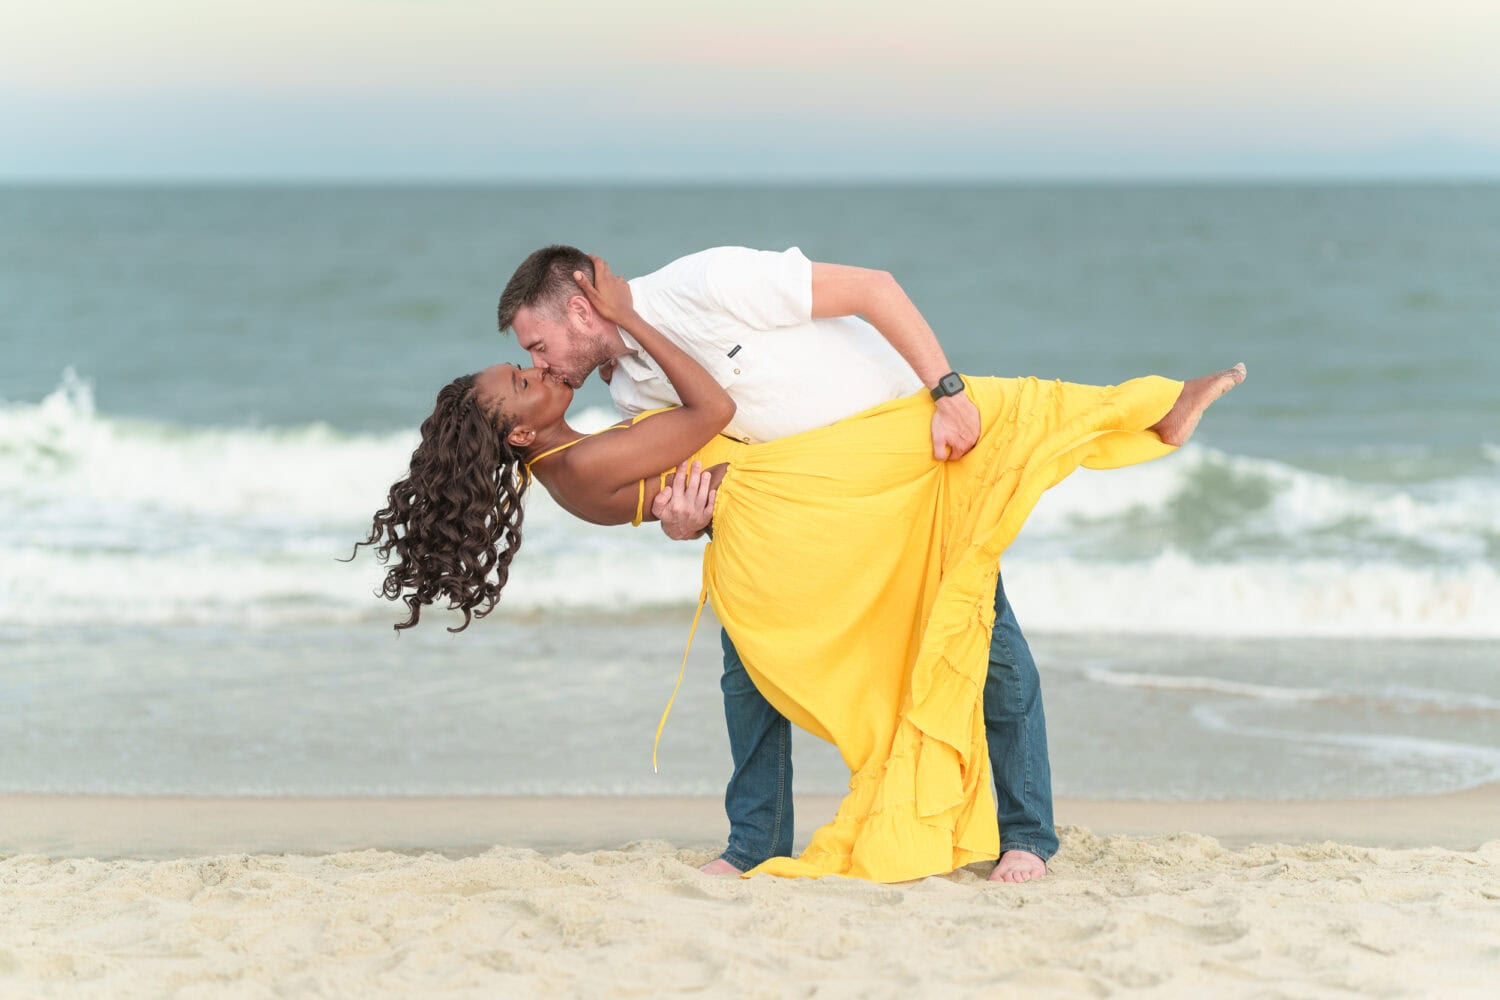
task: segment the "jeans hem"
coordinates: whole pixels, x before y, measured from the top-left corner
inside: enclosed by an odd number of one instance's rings
[[[1055,854],[1055,850],[1050,852],[1044,850],[1035,844],[1022,842],[1003,842],[1000,849],[1001,854],[1011,850],[1021,850],[1037,856],[1045,863]]]
[[[720,855],[720,859],[724,860],[738,869],[742,872],[748,871],[762,862],[749,861],[747,858],[727,850]]]

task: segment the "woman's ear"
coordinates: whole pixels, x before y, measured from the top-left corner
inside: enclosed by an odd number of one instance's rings
[[[523,449],[530,446],[536,435],[535,429],[525,426],[517,426],[508,433],[507,440],[514,446]]]

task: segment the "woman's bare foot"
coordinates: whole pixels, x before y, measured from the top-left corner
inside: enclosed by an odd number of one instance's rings
[[[1238,363],[1230,369],[1186,381],[1176,402],[1167,415],[1149,429],[1156,432],[1163,442],[1174,447],[1184,445],[1193,433],[1203,413],[1211,403],[1245,380],[1247,373],[1244,363]]]
[[[711,875],[739,875],[743,872],[722,858],[717,858],[700,867],[701,872]]]

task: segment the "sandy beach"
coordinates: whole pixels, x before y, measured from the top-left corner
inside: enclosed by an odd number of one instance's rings
[[[986,864],[903,885],[710,878],[695,869],[714,854],[723,823],[720,802],[707,798],[216,799],[47,796],[0,796],[0,994],[33,996],[635,996],[692,993],[745,996],[983,996],[1010,989],[1052,996],[1102,996],[1124,991],[1149,996],[1488,996],[1500,955],[1500,786],[1426,798],[1288,802],[1148,803],[1059,801],[1063,845],[1046,880],[1021,886],[988,884]],[[798,799],[799,839],[832,810],[831,798]]]

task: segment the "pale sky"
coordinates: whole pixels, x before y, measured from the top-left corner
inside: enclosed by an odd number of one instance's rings
[[[1500,0],[1063,0],[989,3],[924,0],[841,2],[484,2],[473,0],[0,0],[0,179],[693,180],[967,178],[1500,177]]]

